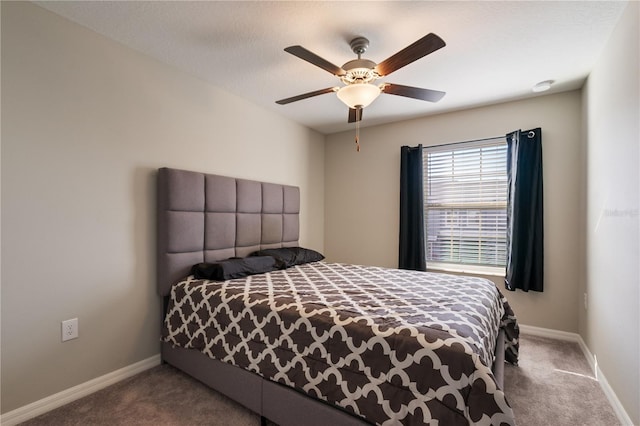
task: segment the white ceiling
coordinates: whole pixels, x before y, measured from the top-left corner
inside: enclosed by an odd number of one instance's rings
[[[395,72],[380,81],[444,91],[448,93],[438,104],[383,94],[364,110],[362,127],[492,103],[534,96],[530,87],[543,80],[556,80],[551,92],[575,89],[582,86],[626,5],[626,1],[570,1],[566,2],[544,1],[423,1],[329,2],[308,1],[290,2],[207,2],[81,1],[69,2],[37,1],[41,6],[132,48],[172,65],[239,96],[325,134],[351,129],[354,124],[347,124],[347,107],[333,94],[326,94],[282,106],[275,104],[276,100],[340,84],[337,77],[282,50],[287,46],[300,45],[339,66],[355,57],[348,42],[357,35],[370,39],[370,48],[362,57],[380,62],[430,32],[436,33],[447,43],[445,47]]]

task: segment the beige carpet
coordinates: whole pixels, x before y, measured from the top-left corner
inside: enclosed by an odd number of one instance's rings
[[[518,425],[576,425],[611,426],[620,424],[599,384],[595,379],[590,367],[577,343],[531,336],[521,336],[520,359],[519,366],[505,365],[505,392],[514,411]]]
[[[44,425],[48,426],[69,425],[167,425],[260,426],[259,417],[241,406],[167,365],[161,365],[89,396],[24,423],[29,426]],[[524,335],[521,340],[521,357],[519,367],[507,365],[505,369],[505,389],[508,399],[514,410],[518,425],[565,425],[569,426],[580,425],[607,426],[619,424],[617,419],[604,394],[589,370],[589,366],[576,343],[567,342]]]

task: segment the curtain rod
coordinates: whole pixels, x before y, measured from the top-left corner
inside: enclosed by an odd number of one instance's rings
[[[454,145],[475,142],[479,142],[496,139],[505,138],[506,138],[506,135],[502,135],[498,136],[490,137],[479,139],[471,140],[441,144],[429,146],[428,146],[424,148],[439,147]],[[527,133],[528,138],[532,138],[535,136],[535,132],[532,130],[528,132]]]
[[[454,145],[463,144],[474,142],[478,142],[496,139],[504,138],[506,137],[505,135],[501,135],[501,136],[490,137],[479,139],[470,140],[464,141],[454,142],[442,144],[434,145],[426,147],[427,149],[431,147],[438,147]]]

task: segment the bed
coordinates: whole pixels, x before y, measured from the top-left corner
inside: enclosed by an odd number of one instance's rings
[[[491,281],[467,277],[334,263],[312,257],[302,262],[235,279],[214,282],[191,275],[193,265],[237,257],[243,259],[256,252],[299,251],[299,188],[175,169],[163,168],[158,171],[158,241],[157,264],[158,292],[165,299],[162,338],[162,359],[278,425],[443,424],[516,424],[502,388],[502,367],[505,361],[517,363],[518,331],[516,320],[506,300]]]

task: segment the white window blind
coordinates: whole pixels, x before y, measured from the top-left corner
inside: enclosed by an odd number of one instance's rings
[[[433,265],[461,264],[466,265],[480,265],[494,267],[504,267],[506,263],[507,189],[506,164],[506,138],[493,139],[452,145],[426,148],[423,156],[425,211],[425,223],[427,246],[427,263]]]

